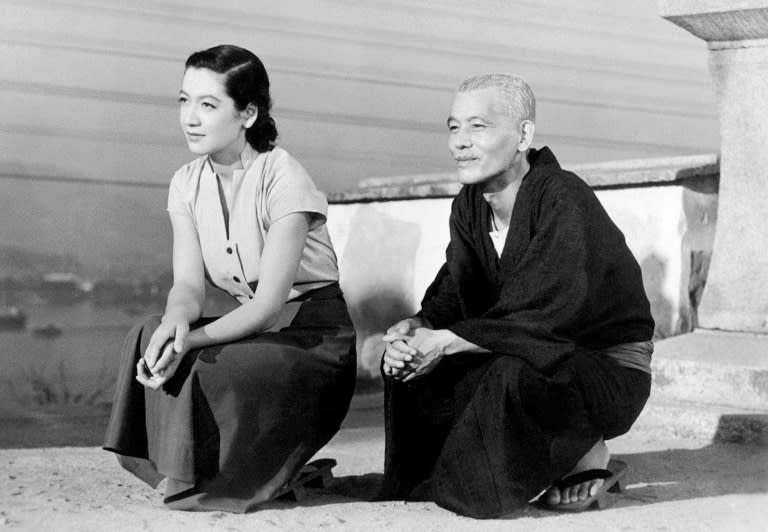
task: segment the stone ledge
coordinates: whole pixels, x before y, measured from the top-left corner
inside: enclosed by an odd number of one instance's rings
[[[589,164],[572,165],[565,168],[578,175],[594,189],[624,188],[644,186],[677,184],[687,180],[706,178],[716,179],[719,175],[719,157],[715,154],[698,155],[617,161]],[[327,194],[330,203],[348,203],[453,197],[461,187],[453,172],[362,179],[358,189],[343,192]]]
[[[697,329],[691,333],[672,337],[656,342],[654,356],[654,360],[664,359],[669,360],[687,360],[702,363],[752,368],[768,372],[768,335],[763,334],[740,332],[731,332],[702,329]],[[768,396],[766,404],[768,407]]]
[[[731,406],[747,412],[752,411],[768,414],[768,356],[768,335],[697,330],[696,332],[657,342],[652,366],[654,375],[653,396],[669,400],[680,400],[709,405]]]
[[[741,0],[737,2],[733,0],[662,0],[659,4],[659,11],[661,16],[701,39],[708,42],[725,41],[737,41],[763,39],[768,37],[768,3],[764,0]]]
[[[716,406],[684,401],[667,401],[657,397],[652,393],[651,399],[631,429],[631,433],[649,440],[695,440],[711,442],[768,445],[768,412],[746,412],[741,409],[724,406]]]

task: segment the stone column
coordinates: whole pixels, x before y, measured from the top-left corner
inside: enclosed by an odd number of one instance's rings
[[[768,0],[659,0],[660,15],[707,42],[709,50],[709,62],[718,101],[721,136],[721,152],[718,218],[711,265],[699,312],[700,328],[759,333],[768,333]]]

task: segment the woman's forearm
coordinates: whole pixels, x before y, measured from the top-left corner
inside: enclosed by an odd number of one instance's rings
[[[190,324],[199,319],[202,315],[204,301],[205,295],[198,293],[199,291],[181,284],[175,283],[169,292],[163,319],[177,318],[181,317]]]
[[[263,332],[276,324],[294,281],[308,232],[309,216],[305,213],[291,213],[273,222],[267,235],[262,253],[258,285],[252,299],[213,322],[191,331],[189,337],[190,347],[195,348],[236,341],[253,334]]]
[[[275,308],[271,305],[261,305],[254,300],[246,304],[238,307],[214,321],[204,326],[191,331],[188,338],[190,348],[195,349],[217,344],[233,342],[254,334],[262,332],[270,328],[277,322],[282,306]]]

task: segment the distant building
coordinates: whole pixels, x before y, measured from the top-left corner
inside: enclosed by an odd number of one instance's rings
[[[70,273],[56,273],[43,274],[38,290],[38,294],[51,303],[71,303],[83,299],[84,293],[81,287],[84,283],[76,274]]]
[[[130,280],[126,281],[106,279],[93,282],[89,291],[91,300],[100,305],[141,305],[163,303],[169,287],[166,288],[162,282],[147,280]]]

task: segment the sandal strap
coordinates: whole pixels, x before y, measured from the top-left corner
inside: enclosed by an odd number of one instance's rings
[[[590,469],[566,477],[554,483],[554,486],[559,489],[567,488],[592,480],[610,478],[614,473],[606,469]]]

